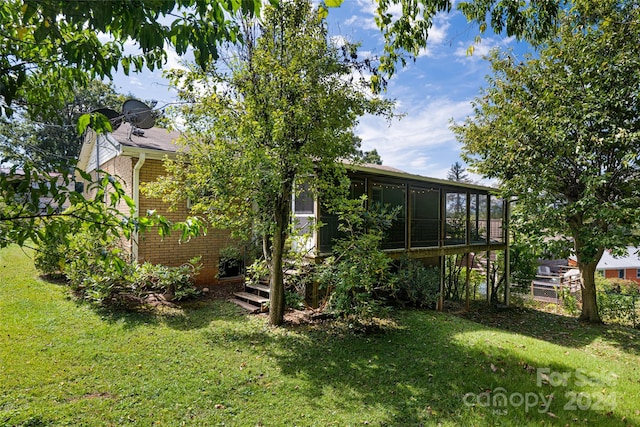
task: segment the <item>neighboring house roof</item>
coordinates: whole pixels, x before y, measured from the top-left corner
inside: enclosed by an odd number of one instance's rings
[[[640,257],[638,253],[640,248],[631,246],[627,246],[627,255],[622,257],[614,257],[609,250],[606,250],[597,266],[597,269],[602,270],[636,268],[640,268]]]

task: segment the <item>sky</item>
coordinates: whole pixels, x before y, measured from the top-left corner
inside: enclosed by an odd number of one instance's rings
[[[457,161],[463,163],[460,157],[462,144],[458,142],[449,128],[452,120],[461,122],[472,113],[471,101],[480,94],[480,90],[485,84],[485,76],[490,72],[489,63],[483,58],[492,48],[511,49],[520,57],[529,50],[528,46],[511,38],[488,33],[481,35],[481,41],[478,45],[473,41],[479,34],[477,25],[467,23],[466,19],[455,9],[451,12],[437,15],[430,30],[427,46],[413,62],[409,61],[406,67],[399,70],[389,82],[386,92],[383,96],[396,102],[395,113],[403,117],[389,122],[382,117],[366,116],[361,118],[355,132],[362,140],[362,150],[367,151],[375,148],[381,156],[384,164],[410,173],[437,178],[445,178],[452,165]],[[381,33],[375,26],[373,18],[374,5],[371,0],[345,0],[340,7],[330,9],[328,20],[330,36],[362,43],[361,51],[366,54],[382,54],[383,42]],[[145,71],[138,74],[116,75],[114,81],[117,90],[123,93],[129,93],[142,100],[156,100],[158,108],[175,101],[176,91],[172,90],[160,71]],[[169,50],[166,68],[181,67],[181,58]],[[489,183],[478,176],[471,174],[473,180],[480,183]],[[469,46],[474,46],[474,53],[470,57],[467,53]]]

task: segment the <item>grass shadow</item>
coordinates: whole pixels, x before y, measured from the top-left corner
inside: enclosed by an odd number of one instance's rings
[[[461,317],[486,326],[520,334],[559,345],[576,348],[584,347],[599,339],[604,340],[629,354],[640,355],[640,330],[625,326],[613,324],[589,324],[580,321],[576,318],[529,308],[515,306],[499,311],[492,311],[486,303],[477,303],[472,306],[469,312],[460,311],[454,314]]]
[[[398,326],[385,332],[367,336],[333,334],[325,330],[315,330],[302,327],[293,328],[291,333],[265,333],[261,331],[224,336],[211,332],[212,345],[219,345],[221,340],[251,346],[257,354],[266,353],[277,362],[282,374],[298,385],[295,394],[303,394],[301,401],[312,402],[316,412],[327,406],[335,410],[335,425],[341,425],[340,414],[354,412],[369,414],[380,425],[405,426],[444,423],[454,425],[524,425],[560,422],[564,424],[586,419],[596,425],[607,425],[624,422],[624,415],[611,411],[583,411],[579,414],[566,411],[567,393],[577,390],[575,382],[559,387],[548,383],[540,384],[537,370],[531,367],[537,363],[536,355],[527,356],[516,352],[487,350],[486,346],[466,343],[462,337],[495,333],[495,329],[444,314],[407,311],[399,315]],[[550,372],[562,372],[576,370],[573,365],[556,361],[547,366]],[[303,420],[287,415],[281,425],[304,424]],[[371,420],[361,419],[366,425]]]

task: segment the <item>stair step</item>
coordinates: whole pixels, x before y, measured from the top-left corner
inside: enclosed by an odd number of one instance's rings
[[[246,283],[245,286],[246,288],[253,289],[257,290],[261,292],[268,293],[270,292],[270,288],[268,285],[262,284],[258,284]]]
[[[261,305],[269,301],[269,298],[262,297],[255,294],[250,293],[246,292],[237,292],[233,294],[237,297],[237,298],[255,302],[261,304]]]
[[[244,301],[237,299],[230,299],[229,301],[239,306],[253,314],[259,311],[260,311],[260,307],[256,306]]]

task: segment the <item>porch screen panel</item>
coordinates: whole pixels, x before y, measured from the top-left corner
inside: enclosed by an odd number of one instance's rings
[[[326,253],[331,252],[334,241],[342,236],[338,229],[339,223],[338,215],[327,211],[327,208],[323,206],[320,210],[319,220],[324,225],[318,229],[318,241],[319,251],[322,253]],[[365,184],[364,180],[353,179],[350,184],[349,197],[356,200],[366,193]]]
[[[440,199],[439,190],[420,188],[415,187],[410,189],[411,209],[411,238],[410,242],[412,248],[429,247],[437,247],[439,243],[440,229],[439,225]]]
[[[489,236],[491,242],[505,242],[504,234],[503,225],[505,210],[504,209],[504,200],[491,196],[490,199],[490,232]]]
[[[445,245],[466,244],[467,211],[467,194],[460,192],[447,192],[445,199]]]
[[[390,208],[401,207],[397,218],[386,232],[382,245],[382,249],[402,249],[406,247],[406,189],[404,185],[400,185],[383,183],[378,182],[372,184],[372,196],[373,208],[377,204],[384,206],[389,206]]]
[[[486,244],[487,240],[488,222],[487,195],[479,193],[470,193],[470,221],[469,225],[470,229],[470,244]]]

